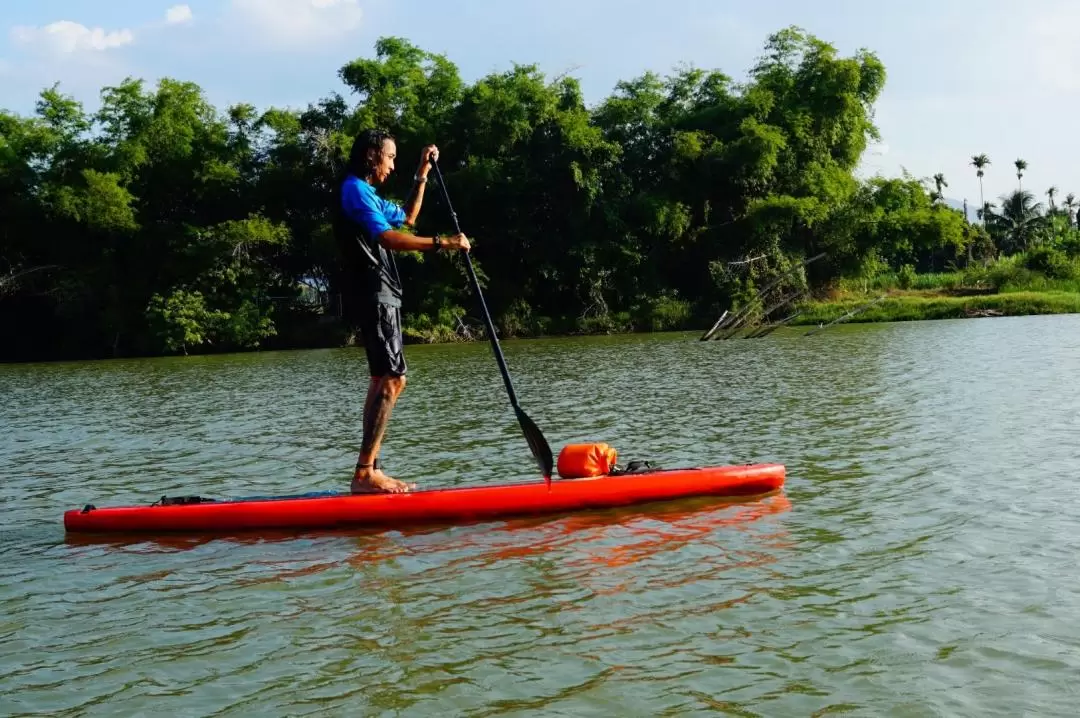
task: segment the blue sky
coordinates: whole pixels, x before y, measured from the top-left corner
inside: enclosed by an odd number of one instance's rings
[[[1013,161],[1020,156],[1030,163],[1023,184],[1044,199],[1047,186],[1080,193],[1069,120],[1080,108],[1080,3],[1075,0],[1029,0],[1026,6],[1002,0],[920,0],[883,4],[851,0],[667,0],[661,3],[632,0],[202,0],[2,0],[0,12],[0,108],[28,114],[41,88],[54,83],[94,108],[99,88],[131,74],[152,82],[163,75],[197,81],[220,108],[241,100],[261,106],[302,106],[342,87],[335,73],[348,59],[372,55],[375,40],[382,35],[402,35],[427,50],[445,53],[468,80],[521,63],[537,63],[549,76],[568,71],[580,79],[589,102],[601,101],[619,79],[630,79],[649,69],[665,74],[680,63],[721,70],[741,80],[770,33],[793,23],[834,44],[845,55],[863,46],[880,54],[889,76],[876,116],[884,141],[867,153],[862,172],[897,175],[905,168],[919,178],[943,171],[949,184],[945,195],[977,205],[979,189],[969,156],[985,151],[993,161],[984,182],[988,201],[1017,187]]]

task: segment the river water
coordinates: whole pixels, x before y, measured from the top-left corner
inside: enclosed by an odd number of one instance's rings
[[[61,512],[84,505],[147,504],[164,494],[243,495],[345,489],[355,454],[366,371],[362,351],[347,349],[159,359],[0,366],[0,715],[520,715],[959,716],[1074,715],[1080,662],[1080,515],[1073,507],[1080,489],[1080,316],[1058,316],[841,326],[807,338],[804,329],[782,330],[762,339],[703,343],[687,333],[504,342],[520,402],[555,448],[577,441],[608,441],[624,460],[646,458],[665,466],[784,462],[789,473],[783,493],[736,503],[698,499],[655,506],[437,528],[120,540],[65,538]],[[412,378],[392,418],[383,458],[388,472],[430,488],[537,478],[487,344],[407,347]]]

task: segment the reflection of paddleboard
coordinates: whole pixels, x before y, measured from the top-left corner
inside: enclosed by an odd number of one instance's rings
[[[606,508],[697,496],[741,496],[767,494],[784,486],[785,466],[778,464],[748,465],[657,470],[580,479],[556,480],[548,487],[543,481],[459,488],[420,490],[402,494],[315,493],[280,496],[215,499],[200,497],[165,497],[151,505],[95,508],[92,504],[65,512],[63,522],[68,533],[143,533],[228,531],[246,529],[302,528],[439,523]]]

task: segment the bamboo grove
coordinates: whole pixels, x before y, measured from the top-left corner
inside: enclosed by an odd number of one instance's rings
[[[972,222],[942,201],[941,186],[910,177],[859,179],[855,172],[868,143],[877,137],[872,110],[885,85],[886,69],[871,51],[843,57],[829,44],[795,27],[769,36],[759,58],[740,83],[720,71],[682,68],[665,77],[652,73],[619,83],[608,98],[590,108],[574,77],[547,78],[537,67],[521,64],[466,84],[451,61],[396,37],[378,40],[373,57],[350,61],[338,71],[347,93],[330,93],[303,109],[213,108],[196,84],[167,78],[152,88],[135,78],[101,90],[100,108],[92,113],[54,87],[44,90],[31,116],[0,113],[0,359],[102,357],[334,344],[349,340],[350,328],[339,319],[349,289],[329,227],[333,187],[354,134],[373,125],[387,128],[398,137],[398,170],[383,193],[400,200],[408,190],[421,146],[438,143],[442,168],[499,329],[504,335],[670,329],[705,324],[781,273],[810,292],[823,292],[840,278],[884,267],[932,271],[1025,249],[1040,236],[1045,216],[1023,192],[999,216],[987,202],[985,222]],[[453,339],[475,329],[477,314],[459,258],[427,254],[401,256],[407,333],[414,340]],[[417,232],[449,231],[451,223],[437,192],[428,192]],[[823,252],[828,259],[790,273],[805,258]]]

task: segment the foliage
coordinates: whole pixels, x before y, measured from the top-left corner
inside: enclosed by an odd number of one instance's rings
[[[821,39],[792,26],[771,35],[743,83],[720,71],[682,66],[666,77],[652,72],[618,83],[609,97],[589,108],[573,77],[548,78],[534,65],[515,64],[466,84],[451,61],[394,36],[378,39],[373,56],[347,61],[337,73],[351,99],[333,92],[301,109],[211,106],[197,85],[167,77],[152,87],[133,77],[101,90],[101,108],[93,113],[55,87],[45,89],[30,117],[0,111],[0,327],[6,359],[229,350],[302,344],[343,334],[323,328],[338,320],[353,283],[337,252],[331,227],[334,190],[355,133],[373,126],[386,127],[398,138],[398,170],[381,193],[400,202],[408,193],[421,146],[438,142],[450,195],[474,247],[473,260],[501,335],[682,329],[728,308],[766,311],[758,290],[777,281],[777,295],[822,294],[855,281],[865,290],[886,282],[916,290],[931,276],[1008,285],[1020,271],[1069,282],[1080,244],[1071,216],[1076,197],[1044,207],[1022,188],[995,207],[985,202],[974,225],[944,203],[945,176],[857,179],[855,171],[868,143],[878,137],[873,110],[887,79],[883,63],[867,49],[846,57]],[[447,341],[484,337],[460,258],[414,253],[397,257],[405,287],[404,326],[408,341]],[[452,229],[438,190],[429,186],[417,232],[430,233]],[[971,159],[981,179],[991,160],[978,154]],[[804,260],[825,252],[825,259],[803,266]]]

